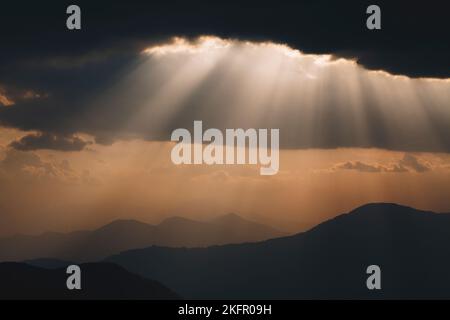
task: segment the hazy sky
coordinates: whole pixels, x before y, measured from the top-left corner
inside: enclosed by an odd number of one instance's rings
[[[408,19],[396,20],[405,14],[403,4],[380,1],[383,11],[383,29],[377,33],[368,32],[364,23],[366,4],[331,3],[320,1],[291,2],[276,7],[248,2],[215,4],[196,3],[146,2],[112,6],[107,2],[79,2],[83,12],[83,30],[69,34],[64,25],[65,4],[29,4],[24,8],[19,2],[5,3],[0,18],[0,178],[0,235],[93,228],[117,219],[131,218],[153,223],[175,214],[203,220],[230,212],[295,232],[368,202],[393,202],[436,211],[450,212],[450,65],[445,14],[439,7],[408,4]],[[273,176],[260,176],[259,165],[194,166],[174,166],[170,159],[172,131],[178,128],[192,130],[193,120],[202,120],[204,128],[273,128],[280,129],[280,172]],[[23,27],[22,21],[39,28]]]
[[[260,176],[258,166],[188,166],[174,166],[170,160],[171,142],[119,141],[110,146],[93,145],[87,150],[76,152],[38,151],[19,151],[9,148],[1,148],[5,159],[0,163],[2,216],[1,233],[42,231],[49,230],[69,230],[97,226],[115,219],[132,218],[155,223],[168,216],[181,215],[204,220],[224,213],[235,212],[243,216],[293,230],[301,230],[336,214],[348,211],[361,204],[377,201],[388,201],[436,211],[450,211],[448,195],[450,171],[450,158],[447,154],[429,153],[415,154],[374,149],[283,150],[280,156],[280,172],[273,176]]]
[[[177,38],[142,51],[138,62],[89,100],[85,101],[71,117],[57,112],[46,125],[62,129],[45,131],[1,128],[0,197],[2,220],[0,233],[62,231],[98,226],[118,218],[132,218],[155,223],[168,216],[180,215],[203,219],[231,212],[285,229],[301,230],[332,216],[368,202],[394,202],[437,211],[450,211],[448,192],[450,181],[449,133],[450,121],[450,80],[412,79],[379,71],[367,71],[352,61],[325,55],[306,55],[284,45],[223,40],[215,37],[205,37],[193,41]],[[260,176],[258,165],[174,166],[169,157],[174,143],[169,142],[171,130],[182,126],[192,131],[192,120],[203,120],[205,127],[230,128],[280,128],[281,145],[280,172],[274,176]],[[46,101],[51,98],[51,92],[35,92],[30,89],[11,96],[3,90],[1,117],[16,113],[22,122],[29,113],[46,112]],[[64,133],[66,127],[78,128],[75,133]],[[37,127],[48,120],[33,120]]]

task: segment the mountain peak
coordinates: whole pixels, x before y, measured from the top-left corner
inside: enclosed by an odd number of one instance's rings
[[[174,247],[201,247],[214,245],[260,241],[281,236],[279,232],[267,226],[243,219],[235,214],[228,214],[211,221],[199,221],[177,216],[165,219],[158,225],[148,224],[134,220],[115,220],[95,230],[75,233],[63,234],[57,239],[45,237],[21,238],[10,240],[0,241],[0,261],[10,260],[27,260],[45,257],[74,261],[91,261],[126,250],[156,245]],[[43,265],[53,265],[58,264],[53,261],[43,261]]]
[[[229,246],[189,249],[157,248],[153,247],[119,254],[106,260],[120,264],[147,277],[166,284],[187,299],[295,299],[444,299],[450,297],[450,259],[448,254],[450,215],[427,212],[389,203],[373,203],[357,208],[349,213],[338,216],[300,234],[251,244],[245,243]],[[381,266],[388,283],[383,290],[377,292],[365,289],[365,276],[367,267],[372,264]],[[233,265],[233,273],[228,269],[227,265]],[[172,261],[183,261],[182,266]]]
[[[96,230],[97,231],[98,231],[125,229],[146,228],[151,227],[151,225],[145,223],[137,220],[129,219],[117,219],[103,226]]]
[[[214,218],[209,221],[214,225],[234,226],[237,227],[237,226],[248,225],[259,225],[258,223],[251,221],[248,220],[240,216],[235,213],[230,213],[222,215],[221,215]]]
[[[349,214],[366,215],[378,215],[403,214],[410,214],[414,212],[417,213],[431,213],[429,212],[423,211],[406,206],[394,203],[384,203],[369,203],[356,208],[349,212]]]
[[[368,203],[355,208],[351,211],[357,211],[369,209],[374,208],[390,209],[391,208],[399,208],[403,207],[405,208],[409,208],[409,207],[394,203],[384,202],[375,202],[371,203]]]

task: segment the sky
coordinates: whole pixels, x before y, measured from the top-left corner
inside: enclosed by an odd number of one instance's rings
[[[0,22],[0,178],[0,235],[93,228],[117,219],[136,219],[151,223],[176,215],[205,219],[232,212],[288,231],[300,231],[368,202],[394,202],[432,211],[450,212],[448,193],[450,185],[450,44],[444,40],[448,32],[443,7],[382,3],[382,30],[370,31],[365,28],[365,2],[350,2],[344,5],[324,1],[287,3],[247,3],[165,2],[114,4],[107,2],[79,2],[82,12],[82,31],[68,31],[65,27],[65,1],[24,4],[19,1],[5,5]],[[258,165],[174,165],[170,159],[172,131],[178,128],[192,130],[193,120],[202,120],[205,128],[280,128],[280,172],[273,176],[260,176]]]

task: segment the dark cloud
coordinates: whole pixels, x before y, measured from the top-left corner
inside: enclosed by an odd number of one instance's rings
[[[450,83],[441,81],[406,80],[369,72],[349,62],[331,64],[326,67],[328,78],[304,80],[303,72],[292,72],[298,61],[279,72],[291,80],[279,93],[275,102],[274,91],[276,86],[269,88],[265,85],[275,74],[269,73],[260,81],[251,81],[251,76],[261,78],[259,68],[269,68],[266,64],[253,67],[255,51],[244,47],[241,42],[233,42],[232,50],[246,63],[240,68],[232,68],[236,56],[232,54],[223,56],[210,68],[198,66],[193,56],[178,54],[160,57],[137,55],[125,67],[117,57],[109,57],[102,61],[69,69],[52,69],[46,80],[41,80],[52,89],[41,98],[21,100],[11,107],[0,109],[0,124],[28,131],[33,130],[44,133],[40,136],[31,136],[13,144],[17,149],[46,148],[72,150],[82,149],[86,143],[70,137],[77,133],[91,134],[99,144],[110,144],[118,139],[139,138],[150,140],[169,140],[172,131],[177,128],[191,129],[194,120],[202,120],[205,128],[280,128],[280,147],[285,148],[373,147],[404,151],[450,151],[450,111],[448,107]],[[307,69],[315,63],[302,57],[303,66]],[[346,74],[352,74],[353,78],[347,80]],[[247,92],[244,88],[251,88],[253,92]]]
[[[89,144],[89,142],[85,141],[80,138],[76,136],[64,136],[56,135],[48,133],[39,133],[35,134],[30,134],[25,136],[18,140],[11,142],[9,146],[17,150],[25,151],[42,149],[46,149],[62,151],[79,151]]]
[[[206,126],[220,128],[231,127],[264,127],[281,129],[282,148],[376,147],[409,151],[450,151],[450,130],[448,115],[439,101],[430,102],[424,116],[434,129],[433,136],[424,125],[406,125],[400,114],[385,120],[379,105],[372,99],[363,102],[363,117],[367,127],[366,137],[356,133],[350,120],[340,116],[333,98],[323,98],[316,108],[318,116],[312,120],[295,113],[287,114],[282,118],[268,118],[256,123],[240,115],[238,111],[243,106],[223,106],[228,97],[220,97],[214,105],[208,102],[209,114],[205,112],[206,102],[201,98],[219,82],[219,72],[227,69],[220,65],[208,77],[201,88],[191,94],[178,114],[162,128],[157,128],[156,117],[132,128],[126,125],[129,117],[139,109],[144,98],[156,93],[164,81],[157,78],[150,89],[136,82],[126,89],[135,94],[128,100],[117,97],[113,101],[94,103],[99,96],[120,81],[122,76],[143,63],[140,51],[151,44],[160,42],[174,35],[192,37],[204,34],[211,34],[223,37],[251,40],[268,40],[286,44],[308,53],[327,54],[354,59],[364,67],[414,77],[450,77],[450,47],[448,37],[447,9],[444,1],[430,1],[425,4],[408,2],[378,1],[382,11],[382,30],[370,31],[365,28],[366,10],[371,1],[281,1],[276,2],[252,1],[167,1],[76,1],[82,9],[82,31],[68,31],[65,26],[67,1],[12,2],[4,3],[0,12],[0,85],[9,87],[8,92],[34,92],[39,94],[39,99],[19,99],[14,106],[0,110],[0,124],[25,130],[36,130],[44,133],[38,136],[29,136],[11,145],[22,150],[30,150],[42,147],[63,150],[81,150],[86,142],[72,136],[79,131],[94,135],[97,143],[109,144],[119,138],[132,137],[167,140],[174,128],[191,126],[193,120],[204,119]],[[225,108],[237,114],[226,118],[223,112]],[[364,90],[371,85],[362,79],[361,84]]]
[[[376,2],[382,9],[382,30],[370,31],[365,27],[366,9],[373,1],[348,1],[342,2],[321,0],[311,1],[191,1],[187,2],[179,1],[76,1],[82,8],[83,19],[82,31],[70,33],[65,27],[65,9],[72,1],[45,1],[33,2],[13,1],[2,4],[0,24],[0,37],[3,41],[0,56],[1,70],[18,62],[45,64],[52,61],[57,65],[81,65],[97,59],[98,53],[107,54],[129,51],[174,35],[197,36],[201,34],[214,34],[219,36],[280,42],[310,53],[329,53],[354,58],[368,68],[382,69],[395,73],[418,77],[450,77],[450,46],[447,40],[449,29],[447,18],[448,7],[445,1],[409,2],[380,0]]]

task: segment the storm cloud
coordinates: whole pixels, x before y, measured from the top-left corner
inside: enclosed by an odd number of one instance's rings
[[[87,144],[73,136],[82,132],[92,135],[97,143],[110,144],[118,139],[139,138],[150,140],[168,140],[173,128],[191,128],[193,120],[203,120],[206,127],[227,128],[280,128],[281,147],[286,148],[374,147],[405,151],[450,151],[449,83],[444,82],[430,83],[426,80],[400,79],[384,74],[370,74],[365,70],[379,70],[410,77],[450,78],[450,47],[447,40],[448,27],[442,1],[425,6],[411,3],[404,4],[385,1],[377,2],[382,9],[382,30],[370,31],[365,28],[366,9],[370,2],[297,1],[293,2],[194,2],[164,1],[115,3],[100,1],[77,1],[82,10],[82,31],[70,32],[65,27],[67,1],[23,4],[19,1],[2,5],[0,24],[0,86],[8,89],[1,92],[2,105],[6,101],[15,103],[0,109],[0,125],[37,132],[13,143],[12,147],[22,150],[45,148],[64,150],[81,150]],[[145,48],[163,44],[173,36],[184,36],[191,40],[203,34],[215,35],[234,43],[230,50],[241,56],[243,63],[239,64],[235,55],[217,55],[213,66],[195,64],[195,59],[182,54],[174,57],[159,58],[141,54]],[[259,64],[254,64],[255,57],[243,49],[241,41],[282,43],[305,54],[299,68],[292,63],[279,60],[284,79],[275,79],[276,74],[262,71],[277,67],[263,57],[267,52],[261,51]],[[324,78],[318,79],[307,71],[314,63],[306,54],[313,54],[319,58],[329,54],[330,60],[349,59],[344,67],[330,63]],[[31,91],[37,94],[33,99],[14,99],[16,92]],[[239,94],[244,90],[253,90],[254,100]],[[281,88],[276,83],[288,83],[289,90]]]

